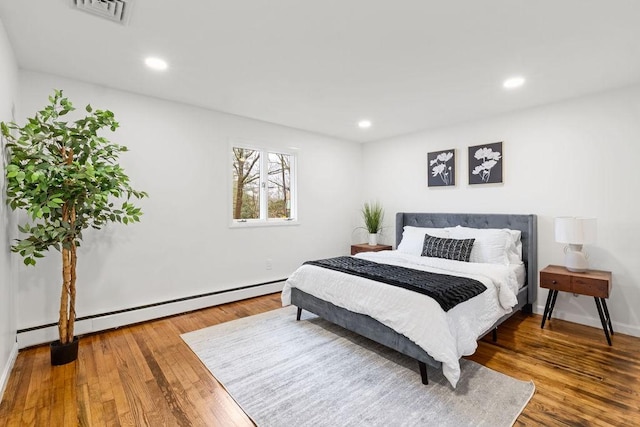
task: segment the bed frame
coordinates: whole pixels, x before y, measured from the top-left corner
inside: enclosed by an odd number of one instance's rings
[[[525,283],[518,293],[517,298],[518,302],[512,312],[499,319],[487,332],[492,331],[494,342],[497,338],[497,327],[520,309],[530,314],[537,295],[537,224],[536,215],[493,214],[427,213],[401,213],[396,213],[396,247],[401,241],[404,226],[445,228],[459,225],[476,228],[507,228],[522,231],[521,238],[523,250],[523,259],[527,273]],[[442,364],[435,360],[412,341],[371,317],[350,311],[315,297],[296,288],[291,288],[291,303],[298,307],[296,320],[299,320],[303,309],[313,313],[327,320],[413,358],[418,361],[423,384],[428,384],[427,364],[440,370]]]

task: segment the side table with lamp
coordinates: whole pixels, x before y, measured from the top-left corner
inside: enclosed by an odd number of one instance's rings
[[[582,250],[582,245],[595,241],[596,229],[596,218],[589,218],[561,217],[555,219],[555,238],[557,242],[568,244],[565,248],[565,266],[550,265],[540,271],[540,287],[550,289],[547,299],[541,325],[544,329],[545,321],[550,320],[554,308],[559,290],[566,292],[594,297],[596,306],[608,344],[611,345],[611,337],[614,333],[606,300],[609,296],[612,286],[612,273],[608,271],[594,270],[588,270],[588,258]]]

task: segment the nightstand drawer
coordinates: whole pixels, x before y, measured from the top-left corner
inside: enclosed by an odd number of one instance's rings
[[[360,244],[351,245],[351,255],[355,255],[362,252],[375,252],[387,250],[392,250],[392,246],[388,245],[369,245],[364,243]]]
[[[557,290],[561,291],[572,292],[571,287],[571,277],[566,275],[540,272],[540,286],[545,288]]]
[[[573,276],[572,279],[572,292],[578,293],[584,295],[592,296],[602,298],[609,298],[609,282],[605,280],[595,279],[596,278],[578,277]]]

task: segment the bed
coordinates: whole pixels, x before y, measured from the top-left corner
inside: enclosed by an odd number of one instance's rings
[[[380,284],[366,278],[350,276],[340,272],[307,265],[302,266],[287,280],[282,296],[284,305],[292,304],[298,307],[298,321],[302,310],[306,310],[336,324],[411,357],[417,360],[423,384],[428,384],[427,366],[442,370],[454,388],[459,378],[459,358],[476,350],[477,339],[492,331],[495,339],[498,326],[519,310],[530,312],[537,296],[537,224],[535,215],[437,213],[397,213],[396,218],[396,250],[377,253],[363,253],[356,256],[366,262],[380,263],[439,272],[456,271],[450,275],[469,277],[482,281],[488,290],[458,305],[446,312],[440,313],[431,299],[401,289],[402,298],[396,299],[397,290],[385,290],[394,287]],[[425,229],[433,230],[429,234],[439,234],[432,229],[444,230],[447,237],[455,238],[468,230],[473,233],[503,229],[519,234],[519,255],[522,263],[505,265],[463,262],[416,256],[406,248],[410,240],[407,233]],[[376,307],[389,304],[391,315],[403,318],[400,323],[388,319],[387,314],[379,314]],[[372,296],[350,293],[351,287],[370,286]],[[393,298],[379,292],[395,292]],[[459,341],[449,344],[450,335]],[[334,297],[333,291],[347,294]],[[422,321],[413,324],[413,316]],[[517,284],[511,282],[518,276]],[[480,248],[479,239],[475,245]]]

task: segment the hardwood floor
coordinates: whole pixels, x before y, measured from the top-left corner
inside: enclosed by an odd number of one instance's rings
[[[47,346],[27,349],[20,352],[0,406],[0,426],[34,425],[39,426],[139,425],[164,426],[252,426],[250,420],[178,336],[185,332],[281,307],[279,294],[274,294],[82,337],[78,362],[52,369]],[[640,425],[640,338],[614,334],[612,347],[608,346],[601,330],[554,319],[540,330],[540,315],[517,314],[501,326],[496,344],[488,337],[482,338],[477,352],[469,358],[493,369],[523,380],[534,380],[536,392],[515,425],[568,425]]]

